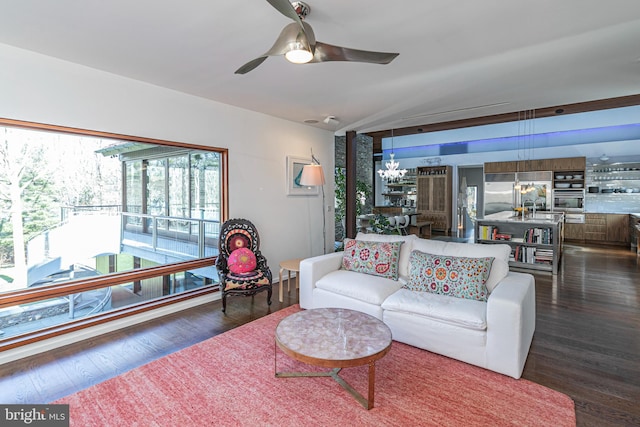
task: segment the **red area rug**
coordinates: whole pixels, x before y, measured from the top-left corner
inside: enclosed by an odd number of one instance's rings
[[[394,342],[388,355],[376,363],[375,407],[368,412],[349,394],[330,378],[274,378],[274,332],[278,321],[300,309],[295,305],[160,359],[57,401],[70,404],[70,420],[72,426],[278,426],[346,425],[369,426],[575,426],[574,403],[568,396],[523,379],[517,380],[403,344]],[[361,393],[367,395],[367,367],[343,369],[341,375]],[[278,350],[278,370],[305,370],[305,366],[291,360]]]

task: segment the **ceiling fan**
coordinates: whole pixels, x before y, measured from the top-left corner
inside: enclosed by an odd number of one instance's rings
[[[391,53],[367,51],[335,46],[317,41],[310,25],[302,20],[310,13],[310,8],[306,3],[298,1],[291,3],[287,0],[267,0],[274,8],[287,17],[295,21],[284,27],[276,41],[270,49],[261,56],[247,63],[234,72],[238,74],[244,74],[254,69],[270,56],[284,55],[287,60],[294,63],[312,63],[334,61],[342,61],[361,62],[381,64],[387,64],[400,54]]]

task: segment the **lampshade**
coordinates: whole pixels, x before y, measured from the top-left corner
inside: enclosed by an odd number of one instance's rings
[[[304,166],[302,172],[300,180],[300,185],[305,186],[321,186],[325,184],[325,180],[323,170],[321,165],[317,164],[310,164]]]

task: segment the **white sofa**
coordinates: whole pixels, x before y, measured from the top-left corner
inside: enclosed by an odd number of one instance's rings
[[[391,236],[359,233],[355,240],[380,241],[403,241],[400,251],[398,280],[341,269],[343,251],[302,260],[300,267],[300,306],[305,309],[332,307],[352,309],[367,313],[384,321],[390,328],[395,340],[516,378],[520,377],[528,354],[535,327],[535,278],[530,274],[509,271],[508,262],[510,247],[503,244],[489,245],[446,242],[419,238],[415,236]],[[410,255],[413,250],[439,255],[472,257],[495,257],[486,284],[490,294],[485,302],[405,289],[401,286],[408,280]]]

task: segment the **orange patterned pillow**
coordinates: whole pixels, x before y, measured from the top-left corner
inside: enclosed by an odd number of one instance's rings
[[[409,282],[402,287],[410,290],[428,292],[481,301],[487,301],[488,292],[485,284],[489,276],[494,257],[473,258],[431,254],[413,250],[410,255],[409,274]]]

